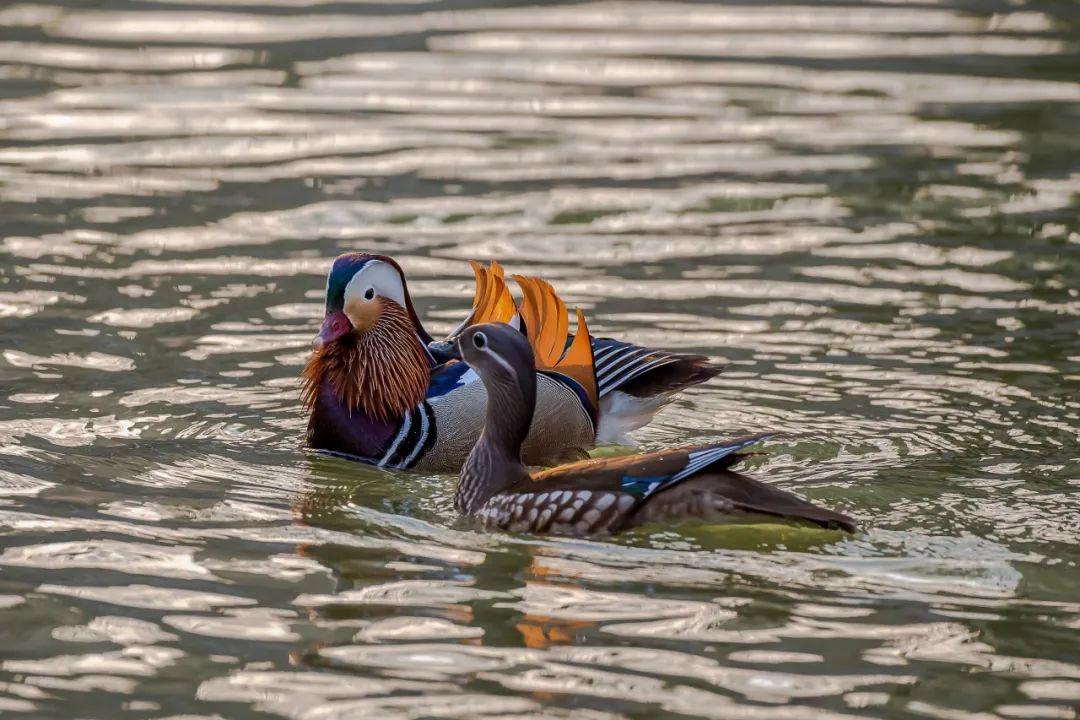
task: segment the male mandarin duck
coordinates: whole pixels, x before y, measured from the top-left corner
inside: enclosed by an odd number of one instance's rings
[[[791,494],[728,470],[739,458],[738,451],[769,436],[761,435],[683,449],[605,459],[586,460],[531,474],[522,460],[522,450],[536,405],[537,389],[533,352],[524,336],[504,324],[484,324],[467,328],[458,339],[462,357],[478,374],[488,393],[485,428],[461,470],[454,503],[460,513],[477,518],[485,529],[584,536],[613,533],[651,522],[669,522],[690,518],[731,522],[795,521],[854,532],[855,524],[849,517],[816,506]]]
[[[303,375],[302,399],[310,414],[306,441],[312,447],[390,468],[457,472],[482,431],[486,392],[476,373],[458,358],[454,342],[435,342],[424,328],[411,301],[403,271],[393,258],[350,252],[336,258],[328,272],[324,320]],[[584,457],[596,443],[626,443],[628,433],[644,424],[679,391],[716,375],[721,369],[702,356],[669,353],[605,338],[592,338],[585,331],[570,335],[566,307],[547,282],[531,277],[513,276],[525,295],[519,307],[513,300],[497,262],[487,269],[473,262],[477,283],[472,312],[455,333],[472,324],[501,321],[530,341],[536,360],[536,407],[531,428],[523,443],[523,456],[529,464],[548,465]],[[579,311],[579,329],[585,327]]]

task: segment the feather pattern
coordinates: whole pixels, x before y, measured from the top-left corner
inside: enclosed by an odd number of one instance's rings
[[[576,336],[570,336],[567,311],[565,305],[549,283],[539,278],[515,275],[512,277],[522,290],[523,296],[520,313],[523,319],[526,336],[533,350],[536,369],[558,373],[576,382],[585,392],[590,404],[590,415],[594,415],[599,406],[599,399],[592,347],[584,315],[580,309],[576,310],[577,330]]]
[[[517,308],[506,285],[504,272],[499,263],[492,261],[488,269],[476,260],[470,262],[476,278],[476,290],[473,303],[473,313],[469,320],[470,325],[491,322],[510,323],[517,314]]]
[[[377,298],[381,310],[372,328],[314,350],[303,371],[301,397],[306,408],[310,411],[323,384],[327,382],[340,401],[350,412],[359,410],[377,421],[396,420],[414,408],[424,399],[429,383],[429,368],[428,357],[407,311],[393,301]]]
[[[424,401],[405,416],[397,433],[385,452],[376,464],[380,467],[399,469],[407,469],[412,467],[420,456],[434,444],[437,438],[432,407]]]
[[[533,474],[528,481],[518,482],[495,495],[477,509],[476,516],[485,528],[517,532],[548,533],[580,536],[613,533],[658,520],[675,521],[695,516],[703,519],[768,517],[807,522],[852,531],[855,525],[845,516],[816,506],[782,490],[726,469],[741,457],[736,453],[771,436],[756,435],[722,443],[686,449],[607,459],[588,460]]]
[[[489,394],[484,429],[461,471],[456,497],[458,511],[476,517],[486,529],[581,535],[614,532],[659,519],[769,516],[811,522],[826,527],[855,528],[847,517],[818,507],[789,493],[728,471],[741,450],[770,436],[753,435],[726,442],[638,455],[587,460],[529,474],[521,460],[521,448],[535,409],[536,362],[530,342],[506,325],[486,324],[469,328],[457,341],[463,358],[475,369]]]
[[[346,287],[354,275],[377,261],[390,266],[399,278],[405,309],[384,306],[376,323],[365,331],[351,333],[321,346],[312,354],[302,373],[301,400],[310,413],[307,438],[311,447],[361,458],[368,462],[456,470],[479,432],[484,394],[476,373],[457,361],[462,356],[451,342],[434,343],[425,331],[412,304],[402,269],[389,257],[348,252],[335,260],[327,278],[326,303],[327,317],[344,307]],[[578,310],[576,333],[570,335],[567,308],[549,284],[539,279],[515,276],[523,296],[519,305],[513,301],[502,266],[493,261],[488,267],[473,262],[476,286],[472,312],[450,338],[455,338],[469,326],[486,321],[506,323],[530,338],[541,374],[541,413],[524,451],[530,462],[550,464],[581,456],[596,442],[632,442],[627,433],[647,423],[676,391],[719,372],[702,357],[673,354],[590,336],[583,314]],[[417,410],[426,399],[433,411],[426,436],[439,438],[437,443],[421,444],[415,458],[388,455],[395,442],[413,447],[403,433],[417,433],[423,419]]]
[[[602,397],[654,369],[678,362],[682,356],[667,352],[634,345],[607,338],[594,338],[592,342],[599,394]]]

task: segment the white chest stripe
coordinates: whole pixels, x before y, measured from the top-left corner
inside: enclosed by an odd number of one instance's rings
[[[400,429],[387,451],[377,464],[380,467],[384,467],[394,455],[400,445],[407,436],[411,425],[411,411],[405,415]]]
[[[422,406],[419,412],[421,423],[419,435],[409,455],[404,461],[401,466],[405,468],[409,468],[424,447],[429,428],[429,422],[427,408]]]

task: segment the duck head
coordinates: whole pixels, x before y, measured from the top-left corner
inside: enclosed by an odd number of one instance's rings
[[[432,340],[420,322],[409,295],[403,271],[395,261],[387,256],[358,253],[345,253],[335,259],[327,275],[324,319],[321,329],[313,341],[313,347],[317,350],[350,334],[367,330],[374,326],[389,303],[396,305],[393,309],[406,313],[417,335],[425,345]]]
[[[313,343],[313,352],[303,373],[303,397],[306,407],[313,408],[321,387],[328,384],[336,397],[349,411],[360,410],[376,420],[387,421],[399,418],[423,400],[429,381],[430,357],[425,346],[431,339],[420,323],[409,296],[403,272],[396,262],[389,257],[359,253],[346,253],[334,260],[327,277],[324,321]]]
[[[511,485],[528,477],[528,472],[521,459],[521,447],[528,434],[535,408],[536,394],[536,372],[533,351],[524,335],[518,330],[506,324],[490,323],[467,327],[457,339],[460,355],[480,377],[487,394],[485,426],[462,468],[455,497],[455,505],[460,512],[472,513],[491,497]]]
[[[470,327],[463,331],[457,341],[462,358],[479,374],[487,393],[487,417],[484,434],[512,456],[518,456],[531,424],[536,402],[536,374],[534,354],[525,335],[509,325],[498,323],[489,323]]]

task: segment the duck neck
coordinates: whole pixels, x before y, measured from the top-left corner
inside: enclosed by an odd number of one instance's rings
[[[530,375],[527,383],[496,382],[484,376],[483,380],[487,394],[487,403],[484,429],[462,467],[455,502],[458,512],[472,514],[493,497],[519,482],[529,478],[529,473],[521,458],[521,448],[529,432],[535,408],[536,378]]]

